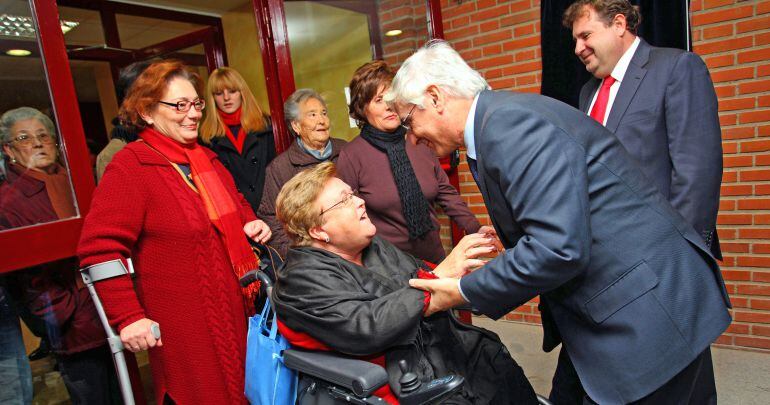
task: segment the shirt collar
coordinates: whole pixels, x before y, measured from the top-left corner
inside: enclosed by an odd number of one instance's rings
[[[634,40],[631,46],[626,51],[619,60],[612,72],[611,75],[616,81],[621,82],[623,79],[629,66],[634,54],[640,43],[640,38],[637,36]]]
[[[466,156],[476,160],[475,141],[475,136],[474,132],[475,126],[475,115],[477,103],[480,93],[474,97],[473,102],[470,108],[466,122],[464,130],[464,141],[466,148]]]

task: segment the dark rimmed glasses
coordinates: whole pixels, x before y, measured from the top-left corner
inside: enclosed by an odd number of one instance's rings
[[[159,103],[175,108],[178,112],[183,113],[187,113],[191,108],[195,108],[196,111],[202,111],[205,107],[205,101],[202,99],[197,99],[192,101],[183,100],[173,103],[171,102],[159,101]]]

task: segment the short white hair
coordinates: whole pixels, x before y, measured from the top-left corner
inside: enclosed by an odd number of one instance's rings
[[[469,99],[474,97],[482,91],[490,88],[485,79],[478,72],[471,68],[453,48],[445,40],[433,40],[428,42],[403,63],[392,82],[391,87],[384,97],[385,101],[389,103],[404,103],[413,104],[423,108],[424,93],[429,86],[434,85],[445,91],[452,97]]]

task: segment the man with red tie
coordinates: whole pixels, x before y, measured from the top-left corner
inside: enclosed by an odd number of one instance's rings
[[[572,32],[575,43],[575,53],[594,77],[582,87],[578,107],[614,133],[646,175],[671,204],[701,236],[715,258],[722,259],[716,230],[716,224],[722,172],[722,152],[717,99],[707,68],[698,55],[678,49],[652,47],[636,35],[641,19],[639,11],[626,0],[578,0],[565,11],[563,22]],[[556,404],[574,403],[582,398],[582,387],[566,354],[562,351],[554,378],[551,399]],[[715,389],[706,393],[701,403],[716,402]],[[715,387],[713,380],[698,385]]]

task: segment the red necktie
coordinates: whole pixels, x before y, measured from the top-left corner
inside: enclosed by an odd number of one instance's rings
[[[611,86],[617,81],[611,76],[607,76],[603,81],[597,97],[592,109],[591,110],[589,115],[602,125],[604,124],[604,119],[607,106],[609,100],[610,90]]]

